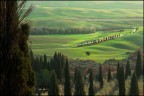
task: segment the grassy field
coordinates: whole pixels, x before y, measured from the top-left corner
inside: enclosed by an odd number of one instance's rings
[[[113,1],[115,2],[110,1],[106,2],[106,1],[102,2],[98,1],[89,1],[91,2],[85,1],[47,1],[49,2],[44,1],[42,2],[28,1],[28,4],[25,6],[29,6],[29,4],[33,4],[34,8],[29,18],[32,22],[32,28],[44,28],[42,27],[50,28],[50,27],[54,28],[58,28],[81,27],[86,27],[88,26],[93,27],[97,29],[101,29],[106,28],[104,29],[119,28],[126,28],[137,27],[143,26],[143,19],[142,21],[143,15],[143,3],[140,1],[127,1],[123,2]],[[47,54],[47,56],[52,56],[56,50],[56,52],[61,52],[68,56],[69,58],[76,59],[82,59],[87,60],[85,59],[93,60],[98,62],[102,62],[107,59],[111,58],[122,59],[128,56],[129,55],[125,53],[127,52],[132,52],[141,47],[143,47],[143,41],[142,43],[143,35],[143,31],[142,27],[138,30],[138,32],[134,34],[128,34],[128,33],[133,30],[129,29],[125,29],[124,33],[127,33],[127,35],[123,37],[112,40],[106,42],[91,46],[81,47],[76,47],[77,44],[83,41],[87,40],[91,40],[104,37],[112,34],[116,34],[120,32],[104,31],[96,31],[95,33],[89,34],[83,34],[63,35],[59,33],[60,34],[54,35],[30,35],[30,41],[32,41],[32,45],[30,46],[33,50],[34,54],[39,55]],[[88,56],[84,53],[87,51],[90,51],[90,56]]]
[[[77,44],[83,41],[87,40],[91,40],[101,38],[110,35],[120,33],[120,32],[103,31],[97,32],[90,34],[85,34],[61,35],[62,34],[56,35],[30,35],[30,41],[32,41],[32,45],[31,46],[34,53],[34,54],[38,55],[47,54],[47,56],[53,56],[54,52],[61,52],[68,56],[69,58],[74,59],[82,59],[87,60],[85,59],[93,60],[98,62],[102,62],[107,59],[113,58],[118,59],[122,59],[127,57],[129,55],[125,53],[128,52],[132,52],[141,47],[142,49],[143,45],[143,31],[142,26],[136,33],[130,34],[128,33],[131,32],[131,29],[127,29],[123,32],[121,33],[126,33],[126,35],[120,38],[101,43],[91,46],[80,47],[76,47]],[[90,56],[88,56],[84,53],[87,51],[90,51]]]
[[[124,27],[139,26],[143,24],[142,20],[143,14],[143,5],[141,1],[137,2],[133,1],[119,2],[117,1],[113,2],[107,1],[109,2],[103,1],[105,2],[95,1],[89,1],[91,2],[85,1],[68,1],[70,2],[62,1],[50,1],[46,2],[46,1],[35,2],[29,1],[27,7],[29,4],[33,4],[34,6],[33,10],[30,16],[29,17],[30,20],[32,20],[32,27],[38,28],[43,27],[65,28],[72,27],[88,26],[92,26],[98,28],[103,28],[108,27],[106,28],[117,27]],[[110,21],[104,21],[106,20],[99,21],[93,20],[96,19],[104,19],[102,18],[109,19],[119,19],[123,18],[125,19],[124,21],[120,20]],[[126,19],[131,19],[133,20],[128,20]]]

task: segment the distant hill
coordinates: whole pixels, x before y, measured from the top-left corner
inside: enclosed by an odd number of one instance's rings
[[[70,7],[81,8],[85,8],[100,9],[142,9],[143,7],[142,8],[143,4],[142,1],[29,1],[28,0],[27,5],[34,4],[32,5],[37,5],[43,7]]]
[[[26,7],[27,7],[32,4],[34,7],[32,12],[30,16],[29,17],[30,20],[32,20],[32,27],[39,28],[46,27],[51,28],[49,27],[58,28],[66,28],[73,27],[90,26],[94,27],[98,29],[102,29],[106,27],[110,27],[108,28],[115,27],[121,27],[121,28],[125,27],[138,26],[142,26],[143,24],[143,19],[142,21],[143,15],[143,5],[142,1],[28,1]],[[106,20],[107,19],[115,19],[113,18],[118,19],[114,21]],[[104,20],[100,21],[96,21],[95,19],[103,19],[104,17]],[[118,20],[121,19],[125,19],[124,21]],[[133,19],[131,20],[126,20],[128,19]]]

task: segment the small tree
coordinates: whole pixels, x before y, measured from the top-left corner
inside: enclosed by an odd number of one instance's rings
[[[127,62],[125,75],[125,79],[129,78],[127,77],[131,75],[131,70],[130,65],[128,60]]]
[[[94,96],[94,92],[93,83],[93,72],[91,68],[89,71],[90,76],[89,74],[89,83],[90,81],[89,90],[89,96]]]
[[[142,62],[141,57],[140,50],[138,50],[137,57],[135,70],[137,77],[137,78],[141,77],[139,76],[142,75]]]
[[[86,55],[89,56],[90,54],[90,52],[88,51],[86,51]]]
[[[99,71],[99,78],[98,78],[100,83],[101,89],[103,86],[103,78],[101,65],[100,64]]]
[[[139,94],[138,82],[137,81],[136,73],[134,72],[132,77],[130,87],[130,91],[129,95],[132,96],[130,95],[138,96]]]
[[[111,81],[112,78],[111,73],[110,66],[108,72],[107,82]]]

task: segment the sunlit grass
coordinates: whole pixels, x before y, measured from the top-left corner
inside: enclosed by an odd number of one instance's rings
[[[126,36],[105,42],[90,46],[80,47],[76,47],[77,44],[84,41],[97,39],[100,38],[114,34],[118,34],[118,32],[109,32],[111,31],[105,32],[98,32],[90,34],[82,34],[64,35],[30,35],[30,39],[32,42],[31,48],[33,49],[34,54],[38,54],[41,55],[46,54],[49,56],[53,56],[53,55],[55,51],[60,52],[61,52],[66,55],[70,58],[75,59],[80,59],[87,60],[85,59],[93,60],[98,62],[102,62],[107,59],[113,58],[118,59],[122,59],[127,57],[129,55],[124,53],[129,52],[133,52],[144,45],[143,44],[142,38],[143,40],[142,33],[142,29],[139,29],[139,32],[133,34],[129,34],[126,32],[130,32],[127,30],[123,32],[127,33],[127,35]],[[88,56],[84,53],[87,51],[90,51],[90,56]]]

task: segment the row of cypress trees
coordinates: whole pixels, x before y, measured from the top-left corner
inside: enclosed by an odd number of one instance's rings
[[[131,71],[130,63],[128,60],[126,65],[125,72],[124,69],[123,64],[121,67],[119,63],[118,62],[117,68],[117,72],[116,77],[118,81],[119,89],[119,95],[125,95],[125,80],[129,77],[130,77],[132,72]],[[83,76],[81,72],[81,69],[78,67],[76,67],[75,70],[74,78],[74,82],[75,88],[74,95],[86,95],[84,88],[84,85]],[[68,60],[69,59],[65,58],[64,71],[64,94],[66,95],[70,95],[70,96],[72,95],[71,88],[71,81],[70,77],[69,68]],[[52,71],[51,86],[49,92],[49,94],[55,95],[59,95],[59,93],[60,93],[58,89],[59,89],[58,86],[59,85],[58,80],[61,80],[57,78],[59,77],[58,76],[55,70],[57,70],[55,68],[51,69]],[[132,78],[131,77],[131,82],[130,93],[128,94],[137,94],[139,93],[138,90],[137,78],[136,71],[135,73],[134,71]],[[94,95],[95,93],[93,87],[93,70],[91,69],[89,69],[89,88],[88,92],[90,92],[87,94],[91,95]],[[102,88],[104,84],[102,72],[102,65],[99,66],[99,70],[98,74],[99,73],[97,77],[97,80],[101,83],[99,83],[101,88]],[[109,82],[113,79],[111,74],[111,70],[109,66],[107,78],[107,82]],[[57,53],[55,53],[54,57],[57,58],[61,58],[58,56],[61,56],[66,57],[61,54]],[[138,58],[142,56],[139,56],[140,53],[138,51],[137,59],[141,60],[141,59]],[[140,63],[136,63],[136,66],[140,65]],[[50,91],[54,89],[52,88],[55,88],[55,91]],[[138,70],[135,67],[135,71]],[[53,59],[56,60],[58,59]],[[139,62],[138,60],[136,61]],[[53,62],[55,62],[54,60]],[[53,64],[52,62],[51,64]],[[56,86],[54,87],[52,86]],[[44,56],[45,58],[45,55]]]
[[[142,62],[141,58],[140,49],[137,53],[137,58],[136,62],[135,69],[131,78],[131,82],[130,86],[129,95],[139,95],[138,80],[143,73],[141,72],[143,72],[142,69]],[[121,67],[119,64],[118,62],[117,69],[117,78],[119,86],[119,95],[125,95],[125,81],[130,75],[131,77],[131,70],[129,61],[128,61],[126,66],[126,70],[124,74],[124,70],[123,65]]]

